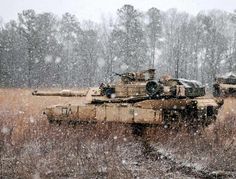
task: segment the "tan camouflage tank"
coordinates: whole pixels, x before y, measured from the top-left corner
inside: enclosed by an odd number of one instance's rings
[[[216,97],[236,97],[236,74],[235,74],[231,72],[227,74],[226,74],[223,76],[216,77],[215,82],[213,85],[213,95]]]
[[[174,122],[192,124],[200,124],[207,125],[213,120],[215,120],[218,110],[223,103],[220,101],[213,98],[204,97],[205,93],[205,89],[199,82],[182,79],[175,79],[167,76],[157,81],[155,79],[155,69],[149,69],[149,70],[138,72],[133,72],[118,74],[121,78],[113,84],[101,84],[100,87],[92,88],[85,90],[73,91],[65,90],[57,93],[49,92],[42,92],[34,91],[32,95],[43,96],[69,96],[80,97],[84,96],[86,99],[83,105],[68,104],[66,105],[57,105],[46,108],[44,112],[50,123],[56,122],[60,124],[63,120],[69,123],[94,122],[117,122],[135,124],[168,125]]]

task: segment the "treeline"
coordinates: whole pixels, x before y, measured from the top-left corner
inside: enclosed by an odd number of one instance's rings
[[[18,18],[0,26],[0,87],[50,87],[55,86],[59,87],[90,86],[95,85],[100,82],[107,82],[113,79],[113,72],[123,72],[133,70],[141,70],[149,68],[156,68],[158,76],[166,74],[170,74],[174,77],[179,77],[198,80],[209,85],[213,82],[215,75],[231,71],[236,71],[236,13],[229,13],[218,10],[213,10],[209,12],[201,12],[195,16],[172,9],[165,12],[160,11],[156,8],[151,8],[146,12],[142,12],[129,5],[125,5],[117,10],[117,18],[104,18],[100,24],[89,21],[80,23],[74,15],[67,13],[60,17],[50,13],[44,13],[38,14],[33,10],[26,10],[18,14]]]

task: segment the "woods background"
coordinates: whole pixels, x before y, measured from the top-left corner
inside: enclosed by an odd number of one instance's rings
[[[236,13],[230,13],[219,10],[214,10],[207,12],[200,12],[195,16],[189,14],[184,12],[179,12],[175,9],[170,9],[165,12],[161,11],[156,8],[151,8],[146,12],[142,12],[129,5],[125,5],[117,10],[117,17],[103,18],[100,24],[90,21],[79,22],[73,14],[67,13],[60,17],[51,13],[42,13],[38,14],[33,10],[26,10],[18,14],[18,19],[3,24],[0,20],[0,87],[78,87],[95,85],[101,82],[109,82],[113,77],[113,72],[123,72],[131,70],[140,70],[152,67],[156,68],[158,76],[166,74],[170,74],[174,77],[179,77],[199,80],[205,85],[210,87],[214,80],[215,75],[231,71],[236,71]]]

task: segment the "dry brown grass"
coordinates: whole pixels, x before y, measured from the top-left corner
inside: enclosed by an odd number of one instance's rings
[[[226,98],[224,105],[220,110],[216,121],[207,127],[208,128],[199,129],[198,133],[189,133],[185,128],[177,130],[166,130],[162,128],[158,129],[149,129],[147,136],[148,140],[150,140],[153,145],[163,149],[168,153],[173,154],[175,158],[181,161],[189,161],[186,163],[195,164],[199,167],[204,168],[211,170],[216,170],[235,171],[236,165],[236,112],[236,98]]]
[[[74,127],[49,125],[46,119],[42,114],[43,108],[47,106],[62,103],[82,103],[84,99],[56,97],[36,97],[31,95],[31,90],[25,89],[0,89],[0,139],[1,169],[0,176],[6,176],[9,178],[21,177],[19,178],[30,178],[39,176],[43,178],[58,177],[93,178],[97,177],[104,178],[134,178],[138,176],[141,178],[148,178],[168,175],[169,177],[180,178],[187,177],[186,173],[182,173],[177,171],[168,173],[170,167],[168,162],[156,160],[150,160],[143,157],[143,142],[133,136],[129,125],[117,124],[113,123],[109,124],[95,124],[79,126]],[[146,129],[145,139],[154,149],[170,153],[175,160],[184,161],[191,164],[199,165],[210,170],[224,170],[231,171],[236,169],[236,129],[236,113],[232,109],[236,110],[236,99],[227,98],[220,112],[219,117],[216,122],[205,129],[203,129],[197,134],[191,134],[184,129],[177,131],[164,129],[160,127]]]
[[[103,176],[106,169],[106,174],[112,178],[116,177],[123,178],[130,175],[122,165],[121,159],[117,157],[116,150],[117,143],[125,141],[126,143],[131,133],[129,129],[125,126],[114,124],[95,124],[72,127],[64,126],[66,125],[58,126],[49,125],[46,117],[42,115],[42,111],[46,106],[67,103],[82,103],[84,99],[57,97],[36,97],[31,95],[31,90],[23,89],[0,89],[0,139],[2,146],[0,149],[2,168],[0,172],[0,176],[27,178],[39,175],[44,178],[51,177],[69,177],[73,176],[81,178],[83,177],[94,178],[99,175]]]

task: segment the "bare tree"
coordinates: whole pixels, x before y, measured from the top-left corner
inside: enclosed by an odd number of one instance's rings
[[[147,29],[148,39],[151,59],[149,66],[150,67],[154,68],[155,67],[156,51],[159,46],[160,49],[160,40],[162,33],[161,17],[160,10],[157,10],[159,9],[153,7],[147,11],[148,20]]]

